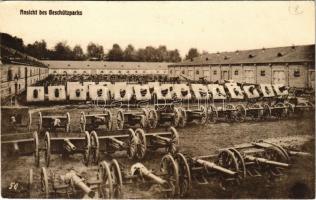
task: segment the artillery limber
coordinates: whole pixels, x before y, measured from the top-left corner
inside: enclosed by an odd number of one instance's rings
[[[173,90],[175,93],[179,93],[176,97],[181,103],[179,108],[178,108],[181,114],[179,125],[180,127],[184,127],[187,123],[192,123],[190,122],[196,121],[200,124],[205,124],[207,120],[208,93],[206,89],[207,88],[200,84],[193,84],[191,89],[190,91],[190,87],[184,84],[175,84]],[[194,97],[193,99],[190,93],[190,92],[191,90]],[[185,97],[187,98],[182,98]]]
[[[238,110],[237,110],[235,105],[228,103],[225,102],[228,101],[228,96],[226,93],[223,85],[215,84],[210,84],[206,87],[208,87],[208,91],[211,99],[211,101],[210,105],[208,109],[208,117],[209,121],[215,123],[220,120],[233,121],[237,121],[238,119],[237,118]]]
[[[244,121],[244,120],[249,118],[255,120],[259,120],[263,118],[264,110],[263,106],[257,101],[260,99],[260,95],[255,85],[251,84],[243,85],[242,88],[246,97],[247,104],[240,104],[235,107],[239,110],[238,114],[240,121]]]
[[[113,121],[113,117],[111,111],[107,109],[104,109],[103,112],[96,113],[92,113],[88,112],[86,115],[86,113],[82,111],[80,114],[80,124],[81,132],[96,130],[101,126],[102,126],[104,130],[110,131],[112,128]]]
[[[84,136],[72,137],[51,137],[49,132],[46,132],[45,134],[43,146],[37,146],[35,152],[44,151],[44,157],[46,166],[49,167],[51,158],[51,154],[54,154],[61,155],[65,158],[69,156],[69,155],[78,154],[82,154],[83,156],[83,162],[85,165],[89,165],[90,159],[91,145],[90,136],[88,132],[84,132]],[[36,158],[36,162],[39,166],[40,155],[38,152],[38,156]]]
[[[158,149],[160,148],[164,148],[168,154],[169,153],[173,154],[178,150],[179,142],[179,136],[177,131],[174,127],[170,127],[169,129],[165,131],[153,132],[146,132],[142,129],[136,129],[135,132],[136,135],[143,135],[142,140],[145,145],[145,150],[143,151],[149,150],[153,151]]]
[[[239,164],[236,159],[234,154],[229,150],[222,150],[217,154],[212,155],[189,157],[191,156],[186,156],[178,152],[174,157],[177,163],[179,170],[179,186],[180,190],[179,193],[181,197],[187,195],[191,189],[193,182],[197,184],[202,185],[213,183],[219,183],[219,186],[223,189],[227,189],[228,187],[232,187],[239,184],[243,177],[240,173],[241,169]]]
[[[40,176],[34,173],[33,169],[30,169],[28,177],[28,182],[30,198],[81,198],[85,199],[90,198],[100,198],[104,199],[115,198],[121,198],[122,179],[119,166],[112,163],[117,163],[116,160],[113,160],[109,163],[105,161],[101,161],[97,169],[87,169],[84,173],[80,173],[72,169],[68,170],[67,172],[62,174],[58,174],[44,167],[40,168]]]
[[[57,128],[58,129],[64,129],[66,133],[70,132],[70,115],[68,112],[64,114],[54,115],[43,115],[39,110],[38,115],[38,132],[41,133],[45,132],[46,131],[50,131],[55,132]]]
[[[280,119],[285,118],[288,116],[288,108],[283,101],[283,100],[278,98],[275,93],[271,84],[259,84],[259,91],[261,94],[263,101],[262,106],[264,110],[263,115],[263,116],[265,119],[270,118],[276,118]]]
[[[179,193],[179,180],[178,167],[175,161],[171,155],[167,154],[162,159],[160,165],[160,173],[153,172],[147,168],[141,163],[136,163],[132,165],[130,173],[123,174],[123,180],[125,184],[140,184],[148,186],[152,186],[154,185],[159,187],[159,193],[163,193],[165,198],[174,198],[178,197]]]
[[[127,156],[131,159],[141,159],[145,156],[146,150],[146,140],[145,135],[140,132],[135,133],[132,129],[128,129],[126,134],[104,135],[98,134],[94,131],[90,132],[92,163],[97,164],[99,160],[101,153],[106,154],[112,154],[118,151],[127,151]]]

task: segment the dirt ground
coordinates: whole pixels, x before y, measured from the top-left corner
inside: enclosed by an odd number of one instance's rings
[[[275,120],[258,122],[228,123],[207,124],[202,126],[193,124],[183,128],[178,128],[180,139],[179,151],[189,155],[195,156],[212,154],[218,149],[249,142],[254,140],[281,137],[308,135],[314,137],[315,130],[314,117],[308,116],[304,116],[299,119]],[[315,177],[314,156],[313,159],[299,159],[295,163],[284,175],[272,181],[267,180],[263,177],[253,179],[251,178],[232,190],[223,191],[216,182],[205,185],[199,185],[193,182],[192,190],[187,198],[314,198],[315,192]],[[12,183],[17,182],[22,185],[27,182],[28,169],[33,168],[35,176],[35,180],[39,178],[40,168],[34,167],[34,158],[31,156],[23,156],[17,157],[12,155],[7,158],[2,151],[1,168],[2,197],[9,197],[8,188]],[[87,172],[93,176],[96,167],[88,168],[83,165],[81,155],[77,155],[71,156],[67,159],[63,159],[58,155],[52,155],[51,162],[49,173],[63,174],[72,168],[81,173]],[[162,198],[163,196],[155,186],[140,184],[125,185],[123,189],[124,194],[123,198]],[[148,168],[159,172],[159,163],[161,158],[164,154],[164,148],[156,152],[147,152],[145,159],[141,162]],[[123,171],[130,171],[130,166],[136,162],[125,157],[124,152],[111,155],[105,155],[101,156],[101,160],[110,160],[115,157],[123,167]],[[71,116],[71,131],[79,134],[79,114],[82,109],[78,108],[69,108],[61,110],[64,112],[69,111]],[[19,194],[10,194],[16,197],[23,197],[23,192],[27,191],[26,184]],[[37,126],[37,120],[35,113],[32,127],[33,131]],[[52,108],[51,112],[57,112],[58,109]],[[160,128],[154,132],[163,130],[165,128]],[[311,147],[314,153],[314,143]],[[44,165],[43,158],[40,165]]]

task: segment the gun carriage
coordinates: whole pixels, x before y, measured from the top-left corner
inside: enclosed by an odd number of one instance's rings
[[[234,105],[230,103],[226,103],[227,100],[228,102],[228,96],[226,93],[223,85],[215,84],[210,84],[206,87],[208,87],[208,91],[212,102],[210,104],[208,111],[208,117],[209,121],[215,123],[220,120],[232,121],[236,121],[237,119],[237,111],[238,111]]]
[[[180,107],[178,108],[181,114],[181,117],[179,122],[179,126],[182,127],[186,126],[187,123],[192,123],[190,122],[196,121],[200,124],[205,124],[207,120],[207,107],[208,93],[206,89],[203,85],[197,84],[192,84],[191,86],[191,90],[189,86],[185,84],[175,84],[173,89],[175,96],[176,99],[181,101],[182,102]],[[194,100],[191,94],[190,90],[194,96]],[[205,103],[202,105],[203,101]],[[197,105],[194,104],[197,103]]]
[[[101,126],[103,126],[104,130],[109,131],[112,129],[113,120],[113,116],[110,110],[106,109],[104,109],[103,112],[96,113],[92,113],[88,112],[86,115],[86,113],[82,111],[80,114],[80,124],[81,132],[96,130]]]
[[[53,132],[57,130],[55,129],[64,129],[66,133],[70,132],[70,115],[68,112],[64,114],[65,113],[61,113],[58,115],[43,115],[39,110],[38,115],[38,132],[41,133],[45,132],[46,131],[51,131]]]
[[[85,170],[82,174],[72,169],[68,170],[66,173],[58,174],[55,172],[44,167],[40,168],[40,174],[35,174],[33,169],[29,170],[28,180],[29,192],[30,198],[38,197],[45,198],[81,198],[85,199],[90,198],[101,198],[105,199],[114,198],[122,198],[122,192],[121,190],[122,186],[122,179],[119,166],[118,165],[114,166],[114,163],[118,164],[116,160],[113,160],[109,163],[105,161],[101,161],[97,169],[93,168]]]

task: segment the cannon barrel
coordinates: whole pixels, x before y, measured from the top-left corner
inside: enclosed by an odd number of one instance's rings
[[[78,176],[77,175],[75,171],[71,170],[69,173],[65,174],[62,178],[66,183],[70,183],[70,182],[79,188],[86,194],[91,198],[93,198],[95,196],[95,192],[84,183],[82,179]]]
[[[142,164],[141,163],[137,163],[132,166],[132,174],[135,174],[136,170],[137,171],[143,176],[149,179],[154,181],[156,183],[162,185],[166,185],[167,183],[167,181],[154,174],[149,170]]]
[[[281,167],[289,167],[289,164],[275,161],[272,161],[264,158],[260,158],[252,156],[245,156],[245,159],[247,159],[251,161],[254,161],[259,163],[271,165]]]
[[[75,151],[76,150],[76,146],[74,144],[73,145],[69,139],[64,139],[65,144],[63,145],[65,145],[65,149],[69,152]]]
[[[210,169],[213,169],[220,172],[233,176],[238,175],[236,174],[238,173],[233,171],[220,166],[212,162],[207,161],[200,159],[196,159],[195,161],[200,164]]]
[[[294,156],[310,157],[312,157],[312,154],[310,153],[305,152],[293,151],[288,151],[289,155]]]

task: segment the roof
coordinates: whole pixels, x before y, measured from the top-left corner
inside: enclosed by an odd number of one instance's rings
[[[170,66],[183,65],[202,65],[213,64],[245,64],[250,63],[248,64],[261,63],[272,63],[295,62],[315,62],[315,45],[313,44],[311,45],[291,46],[283,47],[267,48],[248,50],[244,50],[229,52],[221,52],[202,55],[191,60],[186,60],[182,62],[174,64]]]
[[[173,64],[174,63],[160,62],[121,62],[99,61],[59,61],[45,60],[41,61],[47,65],[48,65],[48,68],[53,69],[127,69],[131,70],[136,69],[164,69],[166,70],[168,65]]]

